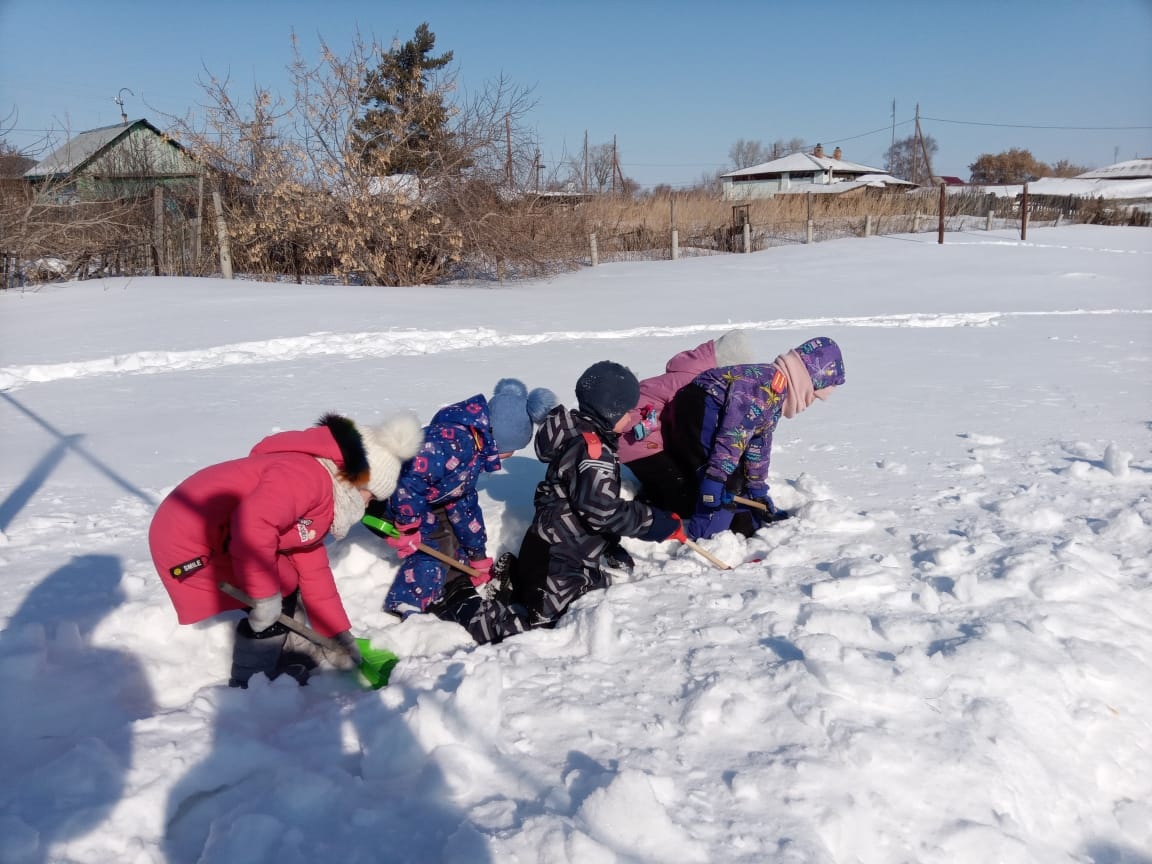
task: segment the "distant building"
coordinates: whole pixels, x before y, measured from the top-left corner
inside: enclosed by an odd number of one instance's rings
[[[140,120],[79,132],[23,174],[24,178],[39,190],[48,191],[57,201],[80,200],[103,200],[140,194],[160,184],[168,186],[188,183],[201,176],[202,169],[181,146],[146,120]]]
[[[1045,177],[1028,183],[1029,196],[1034,201],[1046,201],[1053,203],[1060,199],[1099,199],[1120,201],[1146,212],[1152,209],[1152,158],[1141,158],[1091,170],[1071,178]],[[1024,189],[1021,184],[980,187],[985,191],[1003,197],[1018,197]]]
[[[727,200],[743,200],[772,197],[779,194],[795,194],[809,192],[825,194],[838,194],[856,189],[897,187],[912,188],[915,184],[895,178],[880,169],[842,160],[840,148],[836,148],[831,158],[824,156],[823,146],[817,144],[812,153],[793,153],[781,158],[721,175],[723,198]]]
[[[1094,169],[1079,175],[1074,179],[1092,179],[1125,181],[1130,180],[1145,180],[1152,179],[1152,157],[1120,162],[1100,169]]]

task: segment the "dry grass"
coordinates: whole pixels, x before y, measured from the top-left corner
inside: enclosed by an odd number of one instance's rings
[[[673,218],[682,256],[744,251],[743,221],[748,220],[752,250],[803,242],[816,241],[852,236],[937,231],[939,190],[920,190],[909,193],[863,190],[837,195],[791,195],[734,203],[706,193],[665,196],[595,198],[573,207],[530,197],[509,201],[481,183],[458,188],[440,204],[445,228],[453,231],[455,263],[443,269],[443,278],[526,278],[587,265],[591,260],[590,235],[595,234],[600,261],[670,259]],[[200,202],[167,190],[160,248],[156,248],[156,225],[151,194],[113,201],[61,204],[32,199],[24,188],[0,189],[0,230],[4,235],[3,285],[21,268],[24,279],[61,278],[58,270],[38,273],[27,265],[38,259],[59,258],[71,277],[158,272],[203,275],[219,273],[215,221],[209,208],[200,225],[195,218]],[[227,195],[234,267],[238,274],[302,281],[363,280],[334,264],[333,247],[316,234],[286,231],[284,220],[265,220],[254,244],[239,218],[246,208],[236,196]],[[1019,226],[1019,202],[975,192],[946,195],[946,231],[966,231]],[[1052,224],[1057,220],[1147,225],[1147,215],[1108,202],[1030,201],[1030,224]],[[411,283],[425,279],[405,276],[380,281]],[[344,223],[348,216],[332,212],[329,221]]]

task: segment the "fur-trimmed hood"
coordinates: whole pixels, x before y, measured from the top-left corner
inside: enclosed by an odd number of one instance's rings
[[[355,486],[367,488],[377,500],[386,499],[394,491],[402,463],[416,454],[422,440],[422,429],[414,414],[399,414],[376,426],[360,426],[347,417],[329,412],[321,417],[316,426],[306,430],[282,432],[265,438],[252,449],[252,455],[282,452],[298,452],[333,461],[339,469],[341,478]]]

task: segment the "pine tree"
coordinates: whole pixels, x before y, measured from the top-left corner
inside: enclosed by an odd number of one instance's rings
[[[380,175],[408,173],[422,175],[448,161],[445,157],[453,148],[448,109],[444,102],[442,92],[435,87],[434,73],[448,65],[453,59],[452,51],[434,57],[435,35],[425,22],[416,29],[413,39],[394,47],[382,57],[380,65],[367,73],[361,92],[361,105],[365,107],[364,114],[353,122],[355,155],[373,173]]]

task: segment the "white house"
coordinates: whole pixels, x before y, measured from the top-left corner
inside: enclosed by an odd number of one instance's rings
[[[780,194],[794,194],[807,192],[837,194],[860,188],[883,188],[893,186],[911,187],[915,185],[887,174],[881,169],[846,161],[841,158],[840,148],[836,148],[831,158],[824,156],[822,145],[817,144],[812,153],[793,153],[781,158],[721,175],[723,198],[727,200],[746,200],[754,198],[765,198]]]

